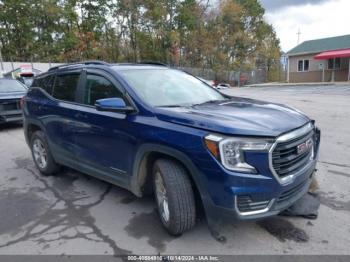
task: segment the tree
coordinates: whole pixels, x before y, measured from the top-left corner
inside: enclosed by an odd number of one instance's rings
[[[5,60],[67,62],[94,59],[101,59],[112,62],[123,61],[133,62],[144,61],[159,61],[175,66],[188,66],[214,70],[219,77],[221,72],[228,70],[234,70],[239,71],[258,67],[267,71],[269,79],[274,79],[278,68],[280,51],[279,41],[271,25],[267,24],[264,19],[264,10],[257,0],[222,0],[212,7],[209,0],[39,0],[0,0],[0,39],[3,55]]]
[[[31,60],[32,54],[32,50],[36,33],[33,29],[34,25],[32,18],[33,14],[33,10],[28,10],[28,6],[30,7],[34,4],[34,0],[16,1],[18,0],[5,0],[0,2],[0,36],[3,49],[2,51],[4,59],[9,60]]]

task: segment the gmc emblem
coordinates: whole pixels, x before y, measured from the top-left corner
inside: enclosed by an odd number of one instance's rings
[[[313,142],[311,138],[310,137],[307,141],[297,146],[297,153],[298,155],[310,150],[312,148],[313,144]]]

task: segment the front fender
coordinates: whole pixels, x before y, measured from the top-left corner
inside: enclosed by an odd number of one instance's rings
[[[191,177],[195,184],[200,194],[203,201],[208,198],[206,190],[204,190],[204,187],[201,182],[200,175],[200,171],[196,167],[188,156],[182,152],[173,148],[167,146],[156,144],[143,144],[139,148],[134,161],[132,175],[130,183],[130,190],[136,195],[140,197],[142,196],[142,191],[141,189],[145,182],[147,174],[146,172],[141,172],[141,169],[145,167],[144,159],[151,153],[160,153],[171,157],[177,160],[185,166],[189,172]]]

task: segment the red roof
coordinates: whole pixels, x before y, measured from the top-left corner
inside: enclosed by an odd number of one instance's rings
[[[329,51],[323,52],[319,54],[317,54],[314,58],[319,60],[332,58],[345,57],[350,57],[350,49],[343,49],[341,50]]]

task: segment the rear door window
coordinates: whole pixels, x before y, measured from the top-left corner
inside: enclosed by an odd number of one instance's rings
[[[55,82],[54,80],[53,96],[57,99],[65,101],[74,102],[75,102],[76,94],[77,89],[79,81],[80,73],[71,73],[67,74],[62,74],[56,75]]]
[[[91,105],[95,105],[96,100],[107,98],[123,98],[122,94],[119,90],[112,82],[105,78],[105,77],[93,74],[87,74],[84,95],[84,104]]]

